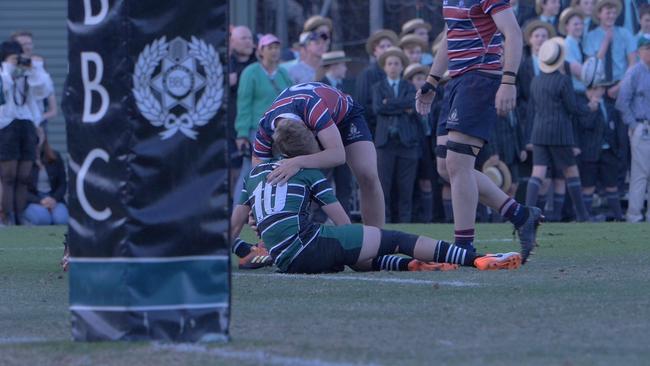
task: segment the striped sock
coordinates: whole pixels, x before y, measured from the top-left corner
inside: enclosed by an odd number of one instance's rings
[[[253,245],[246,242],[245,242],[239,238],[236,238],[231,250],[236,255],[240,258],[242,258],[249,254]]]
[[[458,264],[464,266],[473,266],[474,260],[476,257],[475,251],[464,249],[460,247],[441,240],[438,240],[434,253],[434,261],[438,263],[447,263]]]
[[[473,228],[471,229],[455,230],[455,245],[461,248],[469,250],[476,252],[476,249],[473,247],[473,243],[475,231]]]
[[[529,214],[528,209],[524,206],[515,201],[513,198],[508,198],[501,206],[499,210],[500,214],[509,221],[514,224],[515,228],[518,228],[525,223],[528,218]]]
[[[408,264],[413,260],[412,258],[404,257],[393,255],[385,255],[374,258],[372,262],[372,267],[373,271],[382,271],[380,270],[389,271],[408,271]]]

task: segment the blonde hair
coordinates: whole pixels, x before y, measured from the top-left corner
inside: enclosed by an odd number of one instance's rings
[[[277,119],[275,130],[273,134],[273,146],[283,155],[290,158],[293,157],[312,154],[321,150],[313,133],[303,122],[287,119]]]

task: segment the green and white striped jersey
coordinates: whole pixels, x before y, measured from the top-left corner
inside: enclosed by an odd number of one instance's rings
[[[239,203],[250,206],[256,220],[259,232],[272,257],[280,270],[285,270],[304,246],[310,243],[318,237],[321,225],[308,221],[310,201],[314,200],[321,206],[333,203],[337,201],[327,180],[319,169],[302,169],[285,184],[281,185],[272,185],[267,183],[267,176],[274,169],[276,160],[263,163],[252,169],[244,181],[244,185]]]

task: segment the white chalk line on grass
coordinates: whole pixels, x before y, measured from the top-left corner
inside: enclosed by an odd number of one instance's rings
[[[53,341],[52,339],[48,339],[43,337],[0,337],[0,345],[16,345],[20,344],[41,343],[46,342]]]
[[[6,248],[8,247],[0,247],[0,251],[39,251],[43,250],[48,251],[63,251],[64,247],[61,245],[62,246],[54,247],[12,247]]]
[[[477,287],[482,286],[478,283],[462,281],[438,281],[417,279],[397,278],[379,278],[359,276],[339,275],[332,275],[316,274],[312,275],[290,274],[276,274],[246,273],[234,272],[232,276],[239,277],[266,277],[286,279],[310,279],[334,281],[359,281],[383,283],[389,283],[413,285],[426,285],[430,286],[435,285],[439,285],[457,287]]]
[[[154,348],[156,351],[165,350],[177,352],[200,353],[223,358],[244,361],[249,361],[267,365],[270,364],[274,365],[301,366],[347,366],[374,365],[372,364],[346,363],[330,362],[317,359],[298,357],[281,356],[262,351],[242,351],[228,350],[220,348],[209,348],[203,345],[189,344],[165,344],[155,343]]]

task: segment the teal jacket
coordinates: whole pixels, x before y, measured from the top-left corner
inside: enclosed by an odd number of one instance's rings
[[[286,70],[279,66],[272,81],[260,62],[255,62],[244,69],[240,77],[237,98],[237,113],[235,121],[235,127],[237,134],[237,138],[248,138],[251,132],[257,129],[259,120],[270,106],[281,91],[291,86],[292,82]]]

